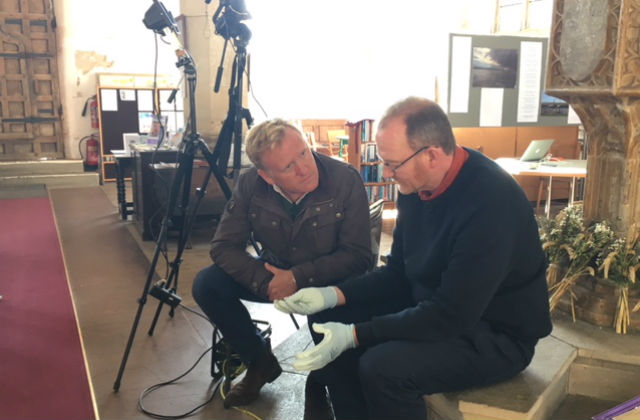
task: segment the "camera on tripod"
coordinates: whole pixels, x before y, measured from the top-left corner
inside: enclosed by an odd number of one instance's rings
[[[213,22],[216,29],[216,33],[220,35],[227,40],[232,40],[246,44],[251,37],[251,31],[243,21],[251,18],[250,14],[247,10],[244,0],[220,0],[220,4],[213,17]]]
[[[164,29],[168,28],[173,32],[179,32],[177,23],[174,18],[171,12],[167,10],[165,6],[161,2],[154,0],[152,5],[145,13],[143,20],[144,25],[149,29],[153,30],[156,33],[163,36],[165,35]]]
[[[174,310],[181,302],[181,298],[176,294],[180,264],[200,202],[206,191],[210,176],[214,176],[226,198],[230,199],[232,192],[225,178],[235,179],[239,176],[241,165],[242,135],[242,122],[246,121],[248,128],[252,123],[250,112],[242,106],[243,80],[247,58],[246,48],[252,33],[243,21],[250,18],[243,0],[221,0],[213,18],[216,32],[225,39],[221,60],[223,64],[227,44],[230,40],[236,47],[229,92],[229,111],[212,152],[197,130],[196,103],[195,96],[197,75],[195,63],[186,49],[182,48],[175,52],[179,59],[177,65],[184,69],[187,83],[186,90],[190,109],[188,127],[178,153],[178,165],[170,190],[155,249],[133,323],[113,388],[118,391],[137,329],[148,294],[160,301],[156,310],[148,335],[152,336],[163,304],[171,306],[170,316],[174,316]],[[175,258],[168,264],[171,268],[166,279],[152,285],[158,260],[161,254],[165,255],[168,226],[176,208],[180,209],[182,218]],[[146,12],[143,21],[146,27],[161,36],[165,35],[164,29],[169,29],[181,45],[178,26],[172,15],[159,0],[153,0],[153,4]],[[211,169],[202,184],[195,203],[190,203],[190,192],[195,157],[197,153],[201,153]],[[214,378],[224,371],[224,366],[232,365],[224,356],[232,351],[219,343],[213,351],[212,374]],[[222,64],[218,69],[215,92],[219,89],[223,69]],[[228,172],[228,161],[233,144],[233,170]],[[260,330],[265,340],[271,332],[268,323],[266,328]],[[214,344],[221,340],[214,327]]]

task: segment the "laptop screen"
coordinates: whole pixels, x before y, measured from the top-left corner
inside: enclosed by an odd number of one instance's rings
[[[545,157],[549,151],[554,140],[552,139],[547,139],[543,140],[532,140],[525,151],[520,159],[522,161],[538,161]]]

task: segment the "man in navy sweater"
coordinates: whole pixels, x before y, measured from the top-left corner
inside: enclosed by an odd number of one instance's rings
[[[321,322],[313,325],[314,334],[325,337],[316,347],[298,354],[294,367],[301,370],[314,370],[314,378],[327,384],[336,417],[340,419],[426,419],[425,394],[457,391],[504,381],[523,371],[532,359],[537,341],[551,332],[551,325],[545,276],[547,264],[540,242],[532,207],[517,182],[492,161],[476,151],[457,146],[447,116],[436,103],[422,98],[408,98],[390,107],[379,122],[376,138],[380,158],[384,163],[384,177],[394,177],[400,193],[397,204],[398,217],[387,265],[334,286],[302,289],[274,304],[284,312],[315,315]]]

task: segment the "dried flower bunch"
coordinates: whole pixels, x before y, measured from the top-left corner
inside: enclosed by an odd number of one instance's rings
[[[630,287],[638,287],[640,282],[636,282],[637,272],[640,268],[640,243],[640,231],[634,224],[626,236],[618,234],[609,221],[598,222],[586,227],[584,223],[582,205],[567,206],[553,219],[542,218],[538,219],[542,244],[550,264],[547,277],[550,294],[550,309],[554,310],[564,294],[569,293],[572,314],[575,321],[575,295],[572,289],[578,279],[584,276],[590,276],[604,278],[614,283],[620,292],[614,327],[618,333],[626,333],[630,320],[630,313],[640,309],[640,302],[630,312],[628,299],[628,291]]]
[[[552,287],[558,282],[561,269],[566,268],[569,264],[570,256],[572,252],[571,246],[579,235],[583,233],[585,229],[583,222],[583,209],[581,204],[567,207],[558,213],[556,217],[551,219],[544,217],[538,218],[540,236],[542,244],[550,265],[547,275],[548,287]]]
[[[617,333],[626,333],[630,320],[630,312],[640,311],[640,302],[630,311],[628,297],[628,292],[630,287],[637,287],[640,285],[636,281],[637,272],[640,268],[639,245],[640,230],[637,225],[633,225],[630,229],[626,238],[620,237],[614,240],[604,251],[601,256],[602,261],[598,266],[603,273],[603,277],[615,283],[620,290],[618,305],[614,322]]]

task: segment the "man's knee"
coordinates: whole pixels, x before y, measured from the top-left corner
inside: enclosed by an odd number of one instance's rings
[[[408,371],[399,362],[403,354],[385,349],[383,345],[373,347],[365,352],[359,360],[358,371],[361,388],[371,417],[380,418],[419,419],[426,419],[426,408],[422,398],[423,393],[419,388],[412,374]]]
[[[207,275],[209,268],[206,268],[198,272],[193,282],[192,289],[192,294],[196,302],[199,303],[207,296],[209,296],[209,291],[208,291],[211,282],[208,275]]]
[[[389,361],[390,355],[381,350],[381,346],[374,346],[363,353],[358,362],[358,371],[361,383],[364,384],[369,384],[377,387],[390,376],[393,370],[393,363]],[[400,355],[394,355],[397,357]]]
[[[370,348],[359,358],[358,365],[358,372],[361,384],[363,384],[364,389],[375,394],[392,394],[397,397],[403,394],[407,397],[420,394],[417,384],[412,379],[412,375],[410,365],[407,360],[403,360],[403,355],[392,348],[383,344]]]
[[[192,294],[196,302],[199,304],[205,300],[209,300],[224,297],[225,291],[226,289],[224,285],[228,280],[228,276],[224,271],[214,264],[198,272],[193,282],[192,290]]]

